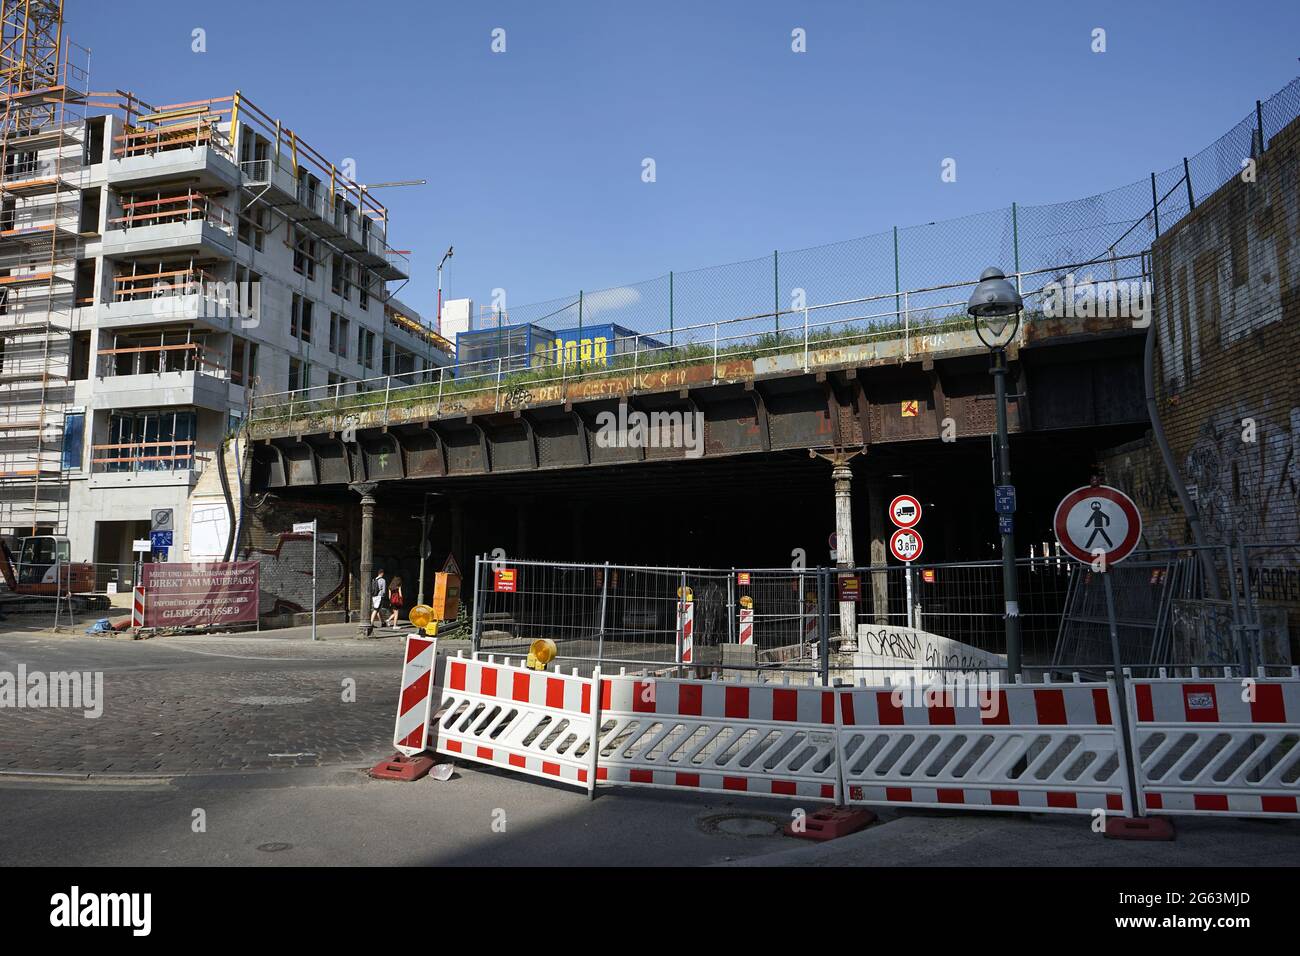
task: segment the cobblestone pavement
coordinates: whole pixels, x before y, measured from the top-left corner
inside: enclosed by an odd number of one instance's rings
[[[168,637],[145,641],[77,636],[49,636],[29,633],[0,633],[0,671],[16,675],[21,664],[29,671],[95,671],[103,673],[103,712],[90,720],[79,710],[11,708],[0,709],[0,771],[78,774],[184,773],[367,764],[389,750],[403,645],[400,637],[312,641],[261,636],[233,637]]]

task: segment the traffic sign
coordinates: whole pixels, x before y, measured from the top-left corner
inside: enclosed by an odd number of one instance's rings
[[[293,524],[292,529],[293,533],[313,533],[316,529],[316,523],[314,520],[309,522],[298,522]]]
[[[173,510],[169,508],[151,509],[151,531],[171,531],[173,528]]]
[[[1014,517],[1010,514],[999,514],[999,534],[1010,534],[1014,533]]]
[[[1012,485],[1000,485],[995,487],[995,512],[1002,515],[1014,514],[1016,510],[1016,488]]]
[[[913,496],[904,494],[896,497],[891,501],[889,508],[889,515],[894,524],[900,528],[907,529],[916,526],[921,519],[922,509],[920,502]]]
[[[151,541],[147,538],[143,539],[133,539],[133,552],[139,552],[148,553],[152,551]]]
[[[891,553],[900,560],[906,562],[912,562],[923,553],[923,540],[917,531],[910,529],[899,529],[891,536],[889,544]]]
[[[1067,494],[1058,505],[1053,520],[1053,528],[1058,541],[1066,552],[1080,562],[1091,564],[1100,558],[1106,566],[1122,561],[1136,548],[1142,529],[1140,512],[1132,499],[1125,493],[1108,485],[1083,486]]]
[[[163,551],[173,545],[173,532],[170,530],[156,530],[150,532],[150,539],[152,550],[155,552]]]
[[[339,538],[338,533],[319,532],[316,537],[319,543],[328,544],[334,544],[338,542]]]

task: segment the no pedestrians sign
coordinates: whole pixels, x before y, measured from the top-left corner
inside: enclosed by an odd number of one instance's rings
[[[1104,567],[1120,562],[1133,552],[1141,536],[1142,522],[1137,506],[1127,494],[1110,486],[1097,485],[1078,488],[1064,497],[1056,509],[1053,526],[1057,540],[1070,556],[1083,563],[1092,564],[1100,559]]]

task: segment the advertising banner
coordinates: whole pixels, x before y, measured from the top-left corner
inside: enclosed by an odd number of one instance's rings
[[[144,628],[221,626],[256,622],[258,618],[259,578],[259,562],[144,564],[141,581],[146,593]]]

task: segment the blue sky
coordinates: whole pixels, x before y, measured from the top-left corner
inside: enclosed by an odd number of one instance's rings
[[[487,302],[494,287],[505,287],[512,305],[793,249],[1001,207],[1073,199],[1132,182],[1198,151],[1300,72],[1300,4],[1176,2],[1002,3],[934,2],[562,2],[270,0],[66,0],[67,33],[92,51],[92,87],[130,89],[155,104],[226,95],[237,87],[332,159],[355,158],[361,182],[427,178],[429,185],[379,192],[393,213],[392,245],[412,251],[413,278],[400,297],[432,318],[437,260],[451,242],[457,249],[445,275],[448,293]],[[957,182],[942,183],[939,164],[956,158]],[[790,51],[794,28],[806,30],[807,53]],[[191,51],[194,28],[206,29],[207,53]],[[1106,29],[1106,53],[1091,52],[1091,32]],[[506,52],[490,51],[493,28],[505,29]],[[657,182],[641,181],[645,157],[655,159]]]

